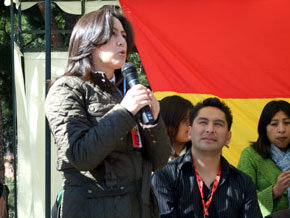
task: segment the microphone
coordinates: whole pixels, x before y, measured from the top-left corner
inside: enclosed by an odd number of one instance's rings
[[[127,62],[122,66],[121,71],[123,75],[126,79],[128,83],[130,88],[138,84],[140,84],[137,74],[137,71],[135,66],[131,62]],[[152,124],[155,122],[154,119],[153,115],[148,105],[147,105],[140,110],[141,116],[141,120],[143,124]]]

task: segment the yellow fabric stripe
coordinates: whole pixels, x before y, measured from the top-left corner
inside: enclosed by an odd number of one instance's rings
[[[262,110],[266,103],[272,100],[284,100],[290,102],[290,98],[285,99],[281,98],[264,98],[262,99],[220,99],[223,101],[231,108],[233,115],[233,122],[231,130],[232,132],[232,137],[230,145],[229,144],[230,148],[224,147],[223,152],[224,157],[229,161],[232,165],[237,166],[240,156],[241,152],[245,147],[249,146],[250,142],[257,140],[258,135],[257,130],[258,121]],[[159,100],[167,96],[174,95],[178,95],[191,101],[194,105],[200,101],[206,98],[211,97],[215,97],[214,95],[202,94],[190,94],[186,93],[166,92],[155,92],[155,97]]]

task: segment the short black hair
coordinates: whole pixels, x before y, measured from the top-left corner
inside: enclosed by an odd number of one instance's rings
[[[192,111],[192,122],[193,122],[197,115],[200,110],[201,109],[205,107],[215,107],[219,109],[225,113],[226,120],[228,125],[228,130],[230,130],[232,125],[233,118],[232,113],[229,107],[223,102],[218,98],[214,97],[210,98],[208,98],[204,100],[203,101],[196,104]]]

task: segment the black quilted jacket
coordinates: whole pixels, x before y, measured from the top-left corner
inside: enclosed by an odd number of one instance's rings
[[[60,78],[52,85],[47,96],[45,107],[46,114],[57,148],[57,169],[63,172],[64,180],[64,189],[61,217],[138,217],[145,216],[137,203],[143,193],[149,184],[146,178],[144,180],[144,172],[150,165],[150,173],[145,177],[150,177],[151,170],[155,170],[166,164],[171,151],[169,139],[163,121],[159,117],[156,124],[145,126],[139,123],[143,142],[143,149],[133,148],[131,130],[136,124],[135,118],[118,103],[123,99],[114,86],[108,91],[102,91],[99,86],[74,76],[65,76]],[[121,195],[126,198],[119,199]],[[107,197],[111,193],[112,197]]]

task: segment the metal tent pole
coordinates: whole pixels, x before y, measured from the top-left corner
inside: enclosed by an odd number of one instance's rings
[[[15,73],[14,54],[14,10],[14,6],[13,2],[11,2],[10,7],[10,13],[11,33],[11,55],[12,59],[11,63],[12,73],[12,97],[13,117],[13,147],[14,161],[13,165],[14,169],[14,213],[15,213],[14,217],[17,218],[17,155],[16,136],[16,110],[15,89]]]
[[[45,216],[46,218],[50,218],[51,216],[51,136],[49,127],[47,119],[45,119],[45,139],[46,137],[45,146]],[[51,76],[51,34],[50,21],[51,1],[49,0],[45,0],[45,55],[46,57],[45,64],[46,80],[50,80]],[[46,96],[48,92],[48,83],[46,83],[45,90]]]

